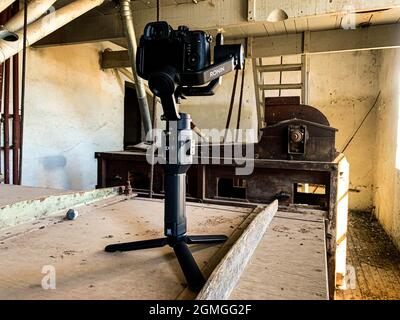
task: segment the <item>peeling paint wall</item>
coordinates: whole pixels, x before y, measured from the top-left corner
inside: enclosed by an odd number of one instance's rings
[[[391,237],[400,249],[400,169],[399,128],[400,85],[399,76],[400,64],[400,50],[396,49],[382,50],[379,54],[381,67],[379,77],[379,84],[382,91],[377,110],[377,119],[375,127],[376,135],[375,169],[374,180],[374,196],[375,214],[386,231]]]
[[[25,112],[23,175],[23,185],[70,189],[87,189],[94,188],[97,181],[97,164],[93,153],[99,151],[121,150],[123,143],[123,102],[124,90],[123,85],[112,70],[102,71],[99,66],[99,51],[109,46],[105,43],[55,47],[42,49],[29,49],[27,59],[26,103]]]
[[[327,116],[332,126],[338,129],[336,148],[342,150],[372,105],[378,93],[378,67],[376,51],[353,52],[313,55],[310,59],[310,104],[319,109]],[[356,210],[372,210],[373,160],[373,156],[375,148],[375,111],[369,117],[348,148],[345,153],[350,163],[350,188],[354,190],[350,194],[350,208]],[[222,86],[214,97],[191,98],[182,104],[181,110],[190,113],[196,124],[201,128],[209,129],[213,128],[224,129],[230,102],[234,72],[224,77]],[[257,119],[251,62],[247,61],[244,98],[241,128],[256,128]],[[239,79],[232,119],[231,128],[235,127],[236,123],[239,97],[240,79]],[[284,75],[283,83],[296,83],[300,81],[299,73],[293,73]],[[296,63],[295,57],[290,57],[283,63]],[[268,59],[269,63],[279,63],[280,59]],[[284,92],[283,95],[290,95],[294,92]],[[278,74],[271,76],[279,79]]]

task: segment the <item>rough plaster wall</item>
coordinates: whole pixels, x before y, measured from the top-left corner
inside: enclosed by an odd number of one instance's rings
[[[374,197],[375,213],[381,224],[400,249],[400,206],[399,202],[400,190],[400,160],[399,143],[398,139],[399,135],[399,116],[400,92],[399,88],[400,50],[396,49],[382,50],[379,55],[381,66],[379,80],[379,84],[382,91],[377,111],[376,134],[375,169],[374,180]]]
[[[359,125],[373,103],[379,91],[377,77],[378,72],[377,53],[373,51],[355,52],[315,55],[310,58],[310,104],[319,109],[327,116],[332,126],[338,129],[336,148],[341,150]],[[351,171],[351,188],[357,191],[350,193],[350,208],[357,210],[370,210],[372,206],[373,162],[375,134],[375,114],[373,111],[345,153],[350,163]],[[215,128],[224,129],[231,96],[234,72],[224,77],[223,84],[219,89],[214,97],[191,98],[182,104],[181,110],[190,113],[199,127],[210,129]],[[257,116],[255,108],[255,99],[252,70],[250,61],[247,61],[246,73],[244,103],[242,117],[242,128],[254,128],[257,123]],[[294,83],[301,81],[297,72],[284,75],[283,82]],[[236,125],[240,80],[238,84],[235,106],[232,117],[231,128]],[[283,63],[297,63],[298,57],[287,57]],[[279,81],[278,73],[270,76],[269,82],[273,83]],[[280,59],[273,58],[264,63],[279,63]],[[293,94],[293,92],[283,92],[283,95]]]
[[[99,53],[107,44],[89,44],[28,50],[27,88],[26,97],[24,140],[23,185],[72,189],[89,189],[95,187],[97,174],[96,163],[93,152],[100,151],[121,150],[123,141],[123,102],[124,90],[121,82],[116,77],[114,71],[101,71],[99,67]]]
[[[339,130],[336,139],[336,148],[341,152],[373,104],[379,91],[377,78],[378,74],[377,51],[360,51],[354,52],[336,53],[312,56],[310,63],[310,104],[316,107],[326,115],[331,125]],[[376,113],[373,111],[355,137],[345,152],[344,152],[350,164],[350,186],[349,207],[354,210],[370,210],[372,206],[373,166],[373,155],[375,151],[375,130]]]

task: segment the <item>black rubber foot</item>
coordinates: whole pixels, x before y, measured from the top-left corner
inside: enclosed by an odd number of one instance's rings
[[[155,239],[142,241],[138,241],[126,243],[114,244],[106,246],[105,249],[106,252],[129,251],[139,250],[146,249],[161,247],[162,247],[168,244],[167,238],[162,238],[158,239]]]

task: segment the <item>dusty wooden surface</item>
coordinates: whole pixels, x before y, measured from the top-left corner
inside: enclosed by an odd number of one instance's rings
[[[21,201],[26,200],[34,199],[46,196],[62,194],[66,194],[66,190],[45,188],[41,188],[21,186],[8,185],[4,184],[0,184],[0,207],[2,206]]]
[[[187,285],[172,250],[168,247],[131,252],[109,254],[103,250],[106,245],[112,243],[148,239],[163,236],[163,202],[155,200],[134,199],[117,202],[114,198],[84,206],[78,210],[80,214],[76,221],[65,221],[60,214],[0,232],[0,299],[174,299],[182,293]],[[196,204],[188,204],[189,233],[194,234],[225,234],[229,236],[234,230],[249,214],[252,209]],[[191,245],[191,249],[201,269],[204,269],[210,259],[218,250],[220,246]],[[56,289],[43,290],[41,283],[45,274],[41,274],[43,266],[54,266],[56,273]]]
[[[243,273],[236,287],[231,294],[230,299],[271,300],[319,300],[328,298],[327,279],[324,233],[324,226],[322,218],[318,213],[306,214],[307,213],[278,212],[266,232]]]

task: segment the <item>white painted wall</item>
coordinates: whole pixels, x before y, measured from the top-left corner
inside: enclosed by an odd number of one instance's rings
[[[377,120],[375,125],[376,137],[375,167],[374,182],[374,196],[375,214],[386,231],[392,238],[397,246],[400,248],[400,139],[399,111],[400,103],[400,81],[399,77],[400,63],[400,49],[383,50],[379,54],[379,59],[381,66],[379,76],[379,85],[382,92],[377,111]]]
[[[99,67],[99,51],[109,46],[106,44],[87,44],[41,49],[29,49],[27,57],[27,70],[23,165],[23,184],[31,186],[73,189],[89,189],[95,186],[97,173],[94,152],[101,151],[121,150],[123,143],[123,101],[124,91],[123,86],[112,70],[102,71]]]

